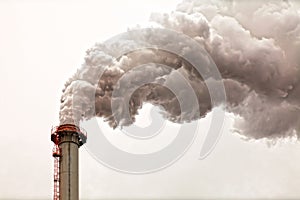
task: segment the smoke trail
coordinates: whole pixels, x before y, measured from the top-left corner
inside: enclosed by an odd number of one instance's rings
[[[242,134],[250,138],[280,138],[295,135],[300,136],[300,58],[297,54],[300,50],[300,12],[293,4],[286,1],[255,1],[250,3],[241,1],[217,1],[185,0],[177,6],[176,10],[170,13],[156,13],[151,15],[150,20],[160,27],[174,30],[185,34],[194,39],[204,47],[216,64],[223,78],[228,102],[219,102],[225,105],[226,110],[240,117],[235,124],[235,128]],[[176,123],[189,122],[205,116],[212,108],[209,92],[203,78],[189,63],[179,56],[162,50],[152,49],[144,49],[126,54],[121,57],[114,57],[119,49],[128,46],[138,46],[135,40],[125,38],[117,44],[119,45],[97,44],[88,51],[81,69],[66,83],[61,102],[60,123],[77,123],[83,119],[88,119],[96,115],[105,118],[113,128],[119,125],[130,125],[144,102],[149,102],[162,108],[162,114],[168,119]],[[177,86],[176,76],[179,73],[185,77],[195,92],[199,102],[199,108],[201,114],[194,112],[195,108],[190,108],[190,112],[182,114],[177,98],[173,93],[163,86],[168,83]],[[113,97],[113,90],[130,89],[135,83],[145,79],[153,83],[144,85],[134,92],[129,101],[131,120],[116,121],[112,112],[111,102],[113,98],[122,106],[122,97]],[[79,93],[81,106],[74,108],[72,96]],[[94,91],[95,96],[93,100],[84,94],[89,91]],[[131,70],[136,66],[147,64],[142,70]],[[185,51],[185,46],[177,43],[175,47]],[[134,38],[147,37],[146,32],[139,35],[135,35]],[[164,37],[160,38],[147,38],[147,40],[160,40],[164,43]],[[193,52],[193,56],[199,56],[201,52]],[[100,72],[104,72],[100,80],[97,76]],[[128,75],[122,81],[118,82],[124,74]],[[117,112],[123,113],[121,106]],[[160,65],[171,67],[167,69]],[[185,95],[184,90],[181,95]]]

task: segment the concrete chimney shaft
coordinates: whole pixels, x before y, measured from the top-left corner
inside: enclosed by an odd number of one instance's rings
[[[74,125],[70,124],[66,124],[58,127],[55,132],[58,137],[58,144],[60,151],[59,174],[59,200],[79,200],[79,191],[78,158],[78,150],[80,146],[86,142],[86,134],[78,127]]]

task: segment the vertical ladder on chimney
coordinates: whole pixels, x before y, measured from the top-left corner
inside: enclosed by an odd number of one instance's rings
[[[58,137],[55,143],[55,144],[55,145],[53,149],[53,154],[52,154],[54,158],[54,193],[53,200],[59,200],[60,193],[59,192],[59,184],[60,180],[59,176],[59,172],[60,166],[59,168],[61,154],[60,151],[60,149],[58,145]]]

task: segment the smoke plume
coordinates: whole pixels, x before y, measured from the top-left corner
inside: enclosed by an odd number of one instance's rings
[[[192,38],[200,44],[209,54],[221,73],[226,92],[227,102],[220,102],[228,112],[234,113],[237,117],[235,127],[241,135],[256,139],[265,138],[271,139],[292,136],[300,136],[300,57],[296,54],[300,52],[300,11],[291,3],[287,1],[209,1],[185,0],[177,6],[176,10],[170,13],[153,13],[149,19],[155,26],[170,29],[184,34]],[[65,85],[61,101],[60,123],[77,123],[81,120],[96,116],[105,118],[112,127],[130,125],[145,101],[160,107],[165,118],[177,123],[189,122],[205,116],[212,108],[210,97],[206,84],[200,74],[194,70],[192,65],[179,56],[162,50],[152,49],[142,49],[119,57],[115,56],[118,49],[137,45],[136,41],[124,38],[118,45],[97,44],[86,52],[85,62],[77,72]],[[198,97],[200,116],[193,107],[186,113],[181,113],[178,97],[164,85],[171,84],[176,86],[178,73],[186,78]],[[132,92],[129,103],[130,116],[132,120],[116,121],[112,112],[111,102],[113,98],[121,106],[116,109],[122,113],[123,97],[113,96],[113,91],[118,89]],[[152,84],[146,84],[136,90],[132,91],[133,85],[142,80],[146,80]],[[81,106],[74,107],[73,95],[80,96]],[[85,94],[94,90],[93,99]],[[131,70],[140,65],[146,65],[141,69]],[[181,43],[173,48],[185,48]],[[193,52],[195,57],[201,52]],[[185,96],[185,91],[179,95]],[[99,80],[99,73],[103,73]],[[165,41],[163,36],[160,41]],[[147,38],[153,40],[159,38]],[[134,37],[144,37],[138,35]]]

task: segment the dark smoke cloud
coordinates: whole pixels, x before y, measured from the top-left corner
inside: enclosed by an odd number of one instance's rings
[[[287,1],[209,1],[185,0],[177,6],[176,10],[170,13],[156,13],[151,15],[150,20],[158,26],[174,30],[185,34],[194,39],[205,48],[217,66],[222,76],[226,91],[227,99],[225,106],[226,110],[240,117],[236,120],[235,127],[239,133],[251,138],[281,138],[295,135],[300,136],[300,59],[300,11],[291,3]],[[83,66],[66,84],[62,98],[60,117],[61,123],[77,123],[83,119],[88,119],[94,116],[93,108],[95,104],[96,115],[105,118],[113,128],[119,125],[130,125],[144,102],[149,102],[162,108],[162,114],[169,120],[179,123],[192,121],[204,116],[211,111],[212,107],[208,90],[204,81],[191,65],[178,56],[171,53],[152,49],[146,49],[130,53],[119,58],[114,57],[114,52],[123,47],[136,45],[134,40],[123,40],[116,46],[97,44],[87,52]],[[176,77],[177,72],[181,74],[187,79],[194,90],[199,101],[200,115],[192,111],[196,108],[191,108],[189,113],[181,114],[177,97],[167,88],[163,86],[168,83],[177,86]],[[121,121],[117,122],[114,118],[111,107],[112,95],[114,89],[129,90],[137,81],[146,80],[153,83],[145,85],[134,91],[129,103],[132,121]],[[73,98],[75,94],[80,94],[81,107],[73,108]],[[95,97],[94,101],[84,94],[94,90]],[[148,64],[141,70],[131,71],[134,67],[142,64]],[[120,106],[124,104],[121,97],[115,97]],[[105,72],[99,82],[98,72]],[[117,81],[126,74],[126,78],[119,82]],[[158,64],[171,67],[167,69]],[[178,48],[185,49],[180,44]],[[194,52],[195,56],[200,52]],[[185,95],[183,90],[181,96]]]

